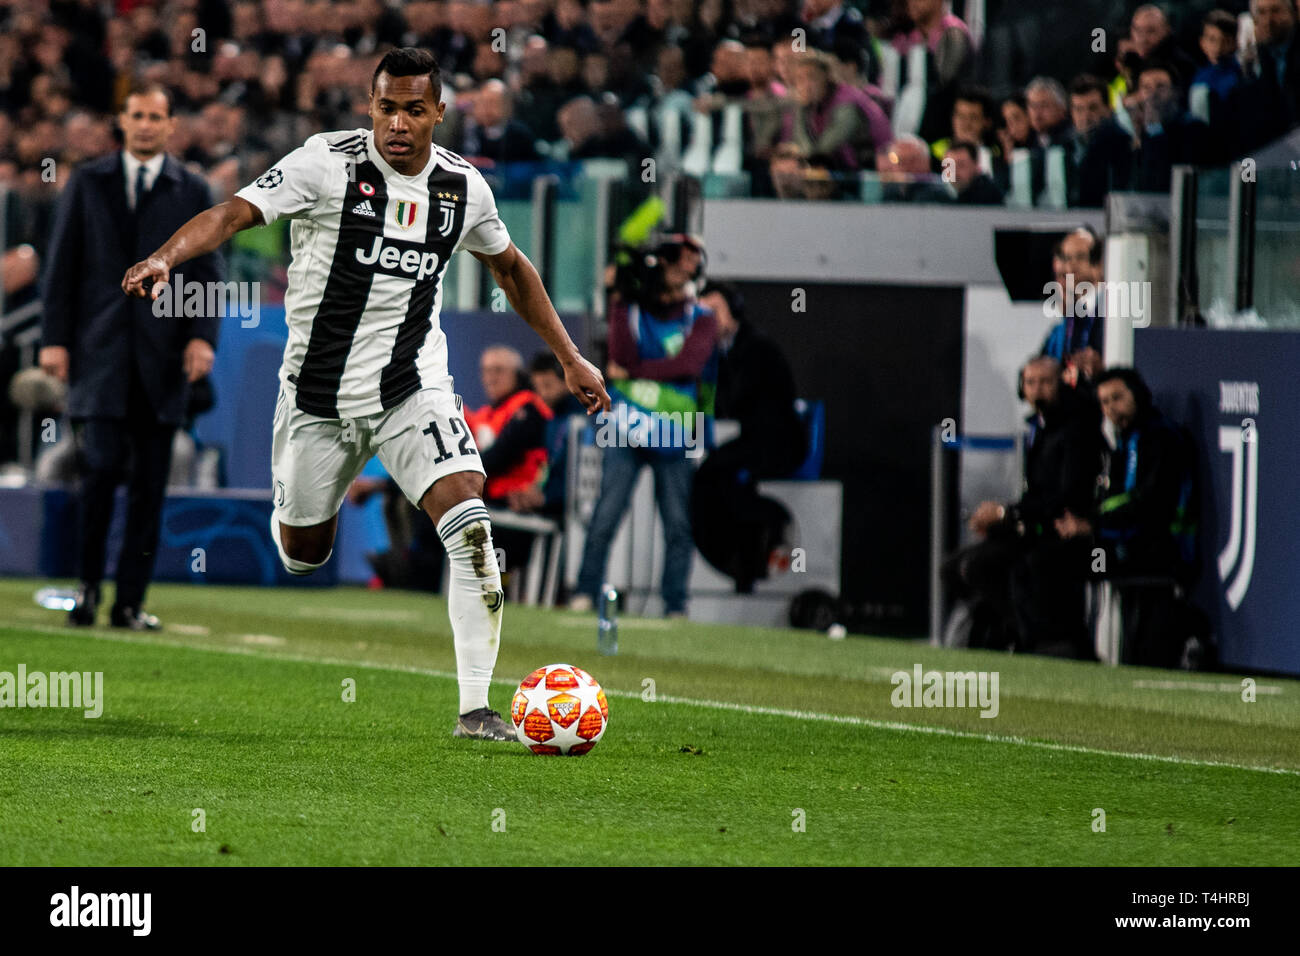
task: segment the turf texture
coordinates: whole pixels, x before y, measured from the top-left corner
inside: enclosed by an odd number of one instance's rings
[[[597,656],[595,616],[508,606],[492,704],[505,713],[514,683],[537,666],[566,661],[588,669],[610,693],[610,726],[596,749],[581,758],[538,757],[519,745],[452,739],[457,700],[452,645],[444,604],[436,597],[393,591],[156,586],[149,605],[168,627],[156,635],[65,628],[61,616],[33,604],[36,580],[0,580],[0,670],[103,672],[103,716],[88,720],[80,710],[0,708],[0,865],[702,864],[707,865],[1289,865],[1300,857],[1300,682],[1257,676],[1248,702],[1239,675],[1186,674],[938,648],[905,641],[623,618],[618,657]],[[998,672],[998,716],[983,719],[978,708],[895,708],[894,673],[922,670]],[[355,702],[343,700],[347,680],[355,681]]]

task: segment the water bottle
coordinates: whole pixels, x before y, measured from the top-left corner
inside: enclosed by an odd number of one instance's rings
[[[606,583],[601,590],[598,629],[598,653],[607,656],[616,655],[618,651],[617,610],[618,591],[611,585]]]

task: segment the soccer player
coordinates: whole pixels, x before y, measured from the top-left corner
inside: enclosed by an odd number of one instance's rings
[[[274,504],[270,531],[287,570],[305,575],[324,565],[332,552],[340,504],[366,461],[375,453],[410,500],[433,520],[450,558],[449,609],[457,662],[461,706],[454,736],[496,740],[514,739],[513,727],[488,705],[488,689],[497,656],[504,598],[483,494],[484,470],[448,371],[446,338],[439,325],[442,276],[455,249],[466,248],[486,265],[512,305],[553,351],[564,370],[566,385],[590,413],[611,407],[601,373],[584,358],[565,331],[533,266],[511,241],[482,174],[456,154],[432,145],[432,129],[444,119],[440,73],[433,54],[413,47],[388,51],[374,73],[369,105],[373,128],[317,133],[231,199],[194,217],[148,258],[128,269],[121,286],[128,295],[156,297],[176,265],[216,249],[240,230],[291,217],[292,257],[285,300],[289,337],[281,368],[272,450]]]

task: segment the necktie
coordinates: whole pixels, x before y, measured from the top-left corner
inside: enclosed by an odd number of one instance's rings
[[[146,180],[147,175],[145,166],[142,163],[138,168],[135,183],[135,202],[134,209],[138,210],[143,199],[147,191]]]

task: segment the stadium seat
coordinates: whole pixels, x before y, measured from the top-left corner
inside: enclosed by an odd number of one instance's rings
[[[1200,659],[1209,649],[1209,636],[1204,615],[1191,604],[1179,582],[1171,576],[1126,576],[1107,578],[1092,582],[1087,589],[1088,611],[1097,659],[1108,665],[1132,664],[1193,669],[1204,662]]]
[[[702,176],[709,171],[713,148],[712,114],[696,113],[693,118],[689,145],[682,156],[681,163],[682,171],[692,176]]]
[[[908,134],[915,134],[919,128],[926,109],[927,48],[923,45],[917,45],[909,51],[907,59],[907,82],[898,93],[892,118],[892,128],[895,135]]]
[[[743,161],[743,115],[740,105],[732,104],[723,109],[722,139],[713,156],[711,164],[711,171],[716,174],[725,175],[732,175],[740,173]]]
[[[879,87],[884,94],[892,100],[896,100],[900,88],[901,64],[901,58],[891,44],[882,43],[877,46],[880,62]]]
[[[524,570],[523,603],[535,607],[539,602],[548,607],[553,606],[558,588],[559,564],[563,538],[562,529],[558,522],[535,515],[521,514],[508,510],[488,509],[489,518],[494,528],[525,532],[533,535],[528,562]]]

